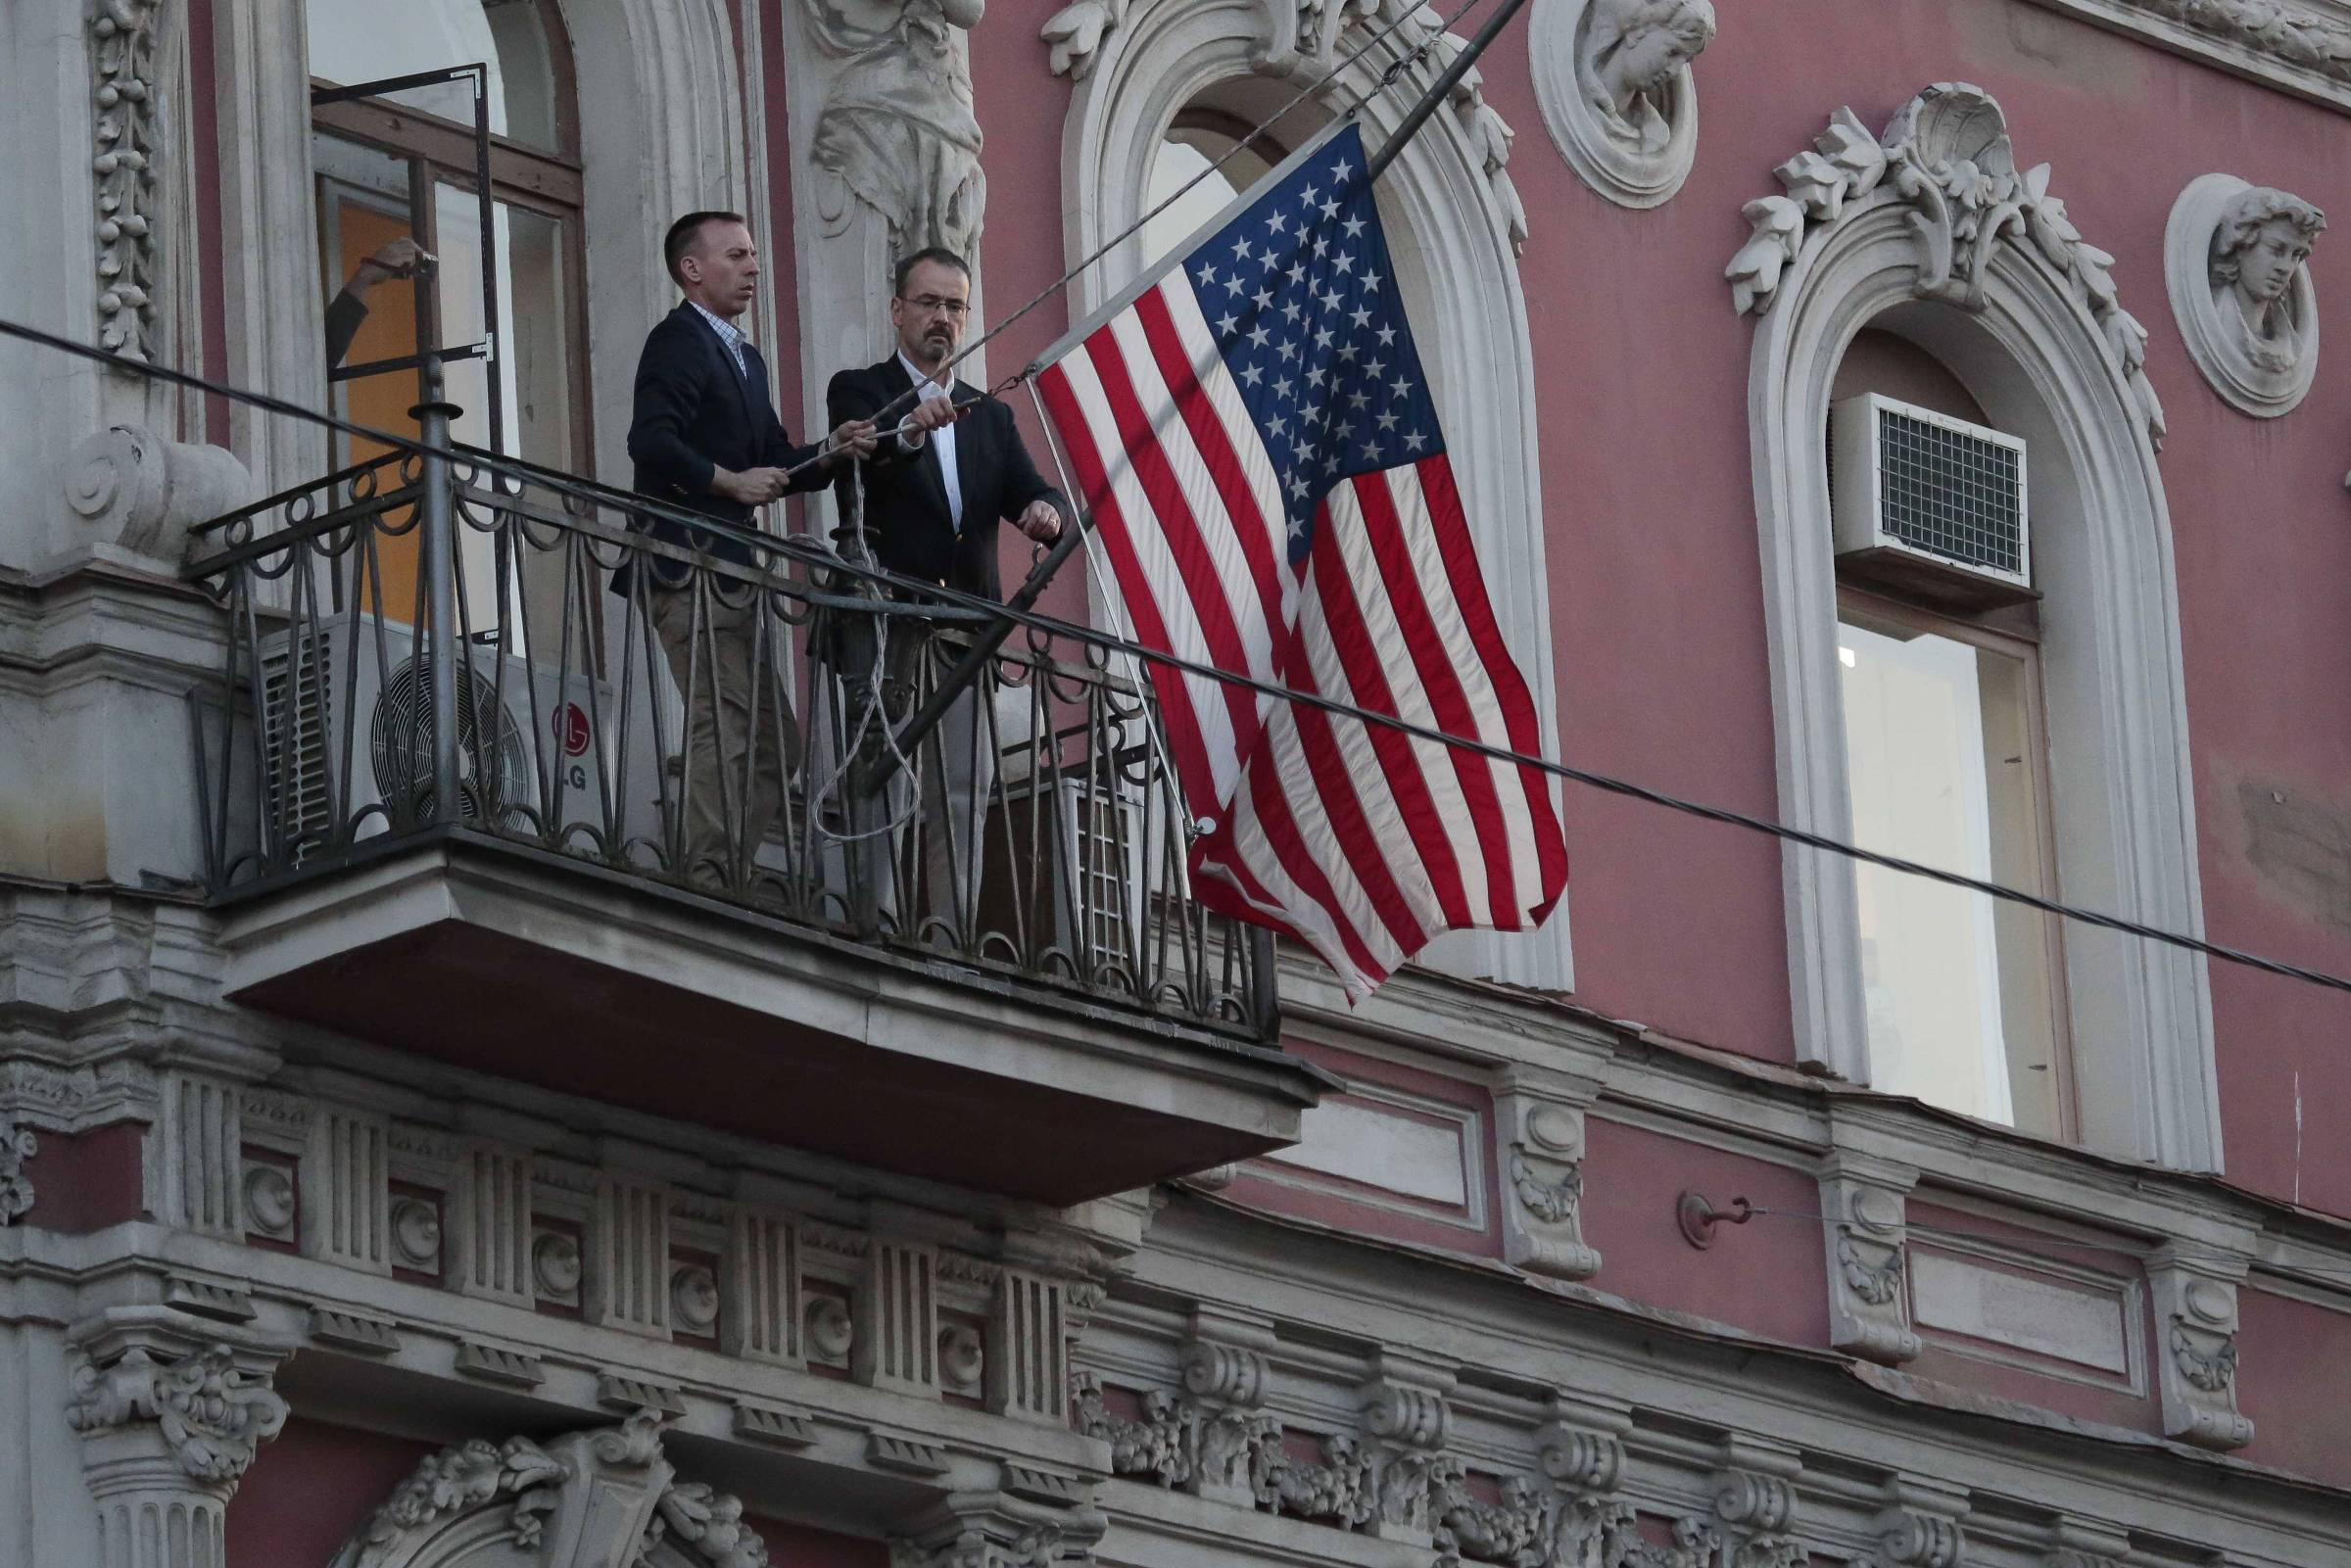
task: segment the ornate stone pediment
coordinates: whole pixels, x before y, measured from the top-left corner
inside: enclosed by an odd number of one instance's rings
[[[334,1568],[766,1568],[766,1544],[744,1521],[741,1500],[699,1483],[681,1482],[661,1450],[662,1417],[642,1409],[618,1425],[571,1433],[543,1444],[518,1436],[498,1445],[477,1439],[428,1457],[368,1518],[333,1560]]]
[[[2166,428],[2160,403],[2144,371],[2147,330],[2120,305],[2110,268],[2115,258],[2085,241],[2051,188],[2050,165],[2019,170],[2001,109],[1988,94],[1968,83],[1939,83],[1916,96],[1895,116],[1883,136],[1873,136],[1849,108],[1838,110],[1812,148],[1799,152],[1773,171],[1785,193],[1757,198],[1741,209],[1752,232],[1725,268],[1736,310],[1760,314],[1771,309],[1786,274],[1831,230],[1884,205],[1900,203],[1919,246],[1915,294],[1978,312],[1986,307],[1985,271],[2002,246],[2033,256],[2057,273],[2066,290],[2087,312],[2151,441],[2159,448]]]

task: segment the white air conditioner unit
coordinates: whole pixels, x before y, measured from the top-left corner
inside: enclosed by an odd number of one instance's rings
[[[365,617],[338,617],[262,640],[257,678],[263,750],[264,809],[299,856],[312,852],[355,821],[360,838],[386,832],[397,810],[419,816],[433,811],[432,671],[409,627]],[[459,821],[563,843],[569,825],[605,826],[607,804],[616,808],[624,832],[652,833],[658,811],[653,762],[662,749],[641,696],[627,736],[627,757],[615,757],[622,721],[610,684],[505,655],[502,686],[496,649],[479,645],[456,665]],[[336,823],[337,782],[348,761],[340,802],[343,822]]]
[[[1840,401],[1830,410],[1830,460],[1834,537],[1841,570],[1958,602],[1988,605],[2033,597],[2024,442],[2016,437],[1871,392]]]

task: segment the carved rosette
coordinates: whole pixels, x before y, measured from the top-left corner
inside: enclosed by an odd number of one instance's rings
[[[128,359],[144,362],[152,356],[154,319],[153,287],[157,92],[155,46],[160,0],[97,0],[88,17],[93,81],[93,164],[97,235],[98,329],[100,346]]]
[[[1833,1157],[1821,1174],[1820,1191],[1828,1264],[1832,1345],[1866,1359],[1894,1365],[1916,1357],[1923,1346],[1911,1327],[1903,1275],[1906,1265],[1905,1202],[1917,1175],[1907,1168]]]
[[[1761,313],[1770,309],[1787,270],[1828,230],[1868,208],[1899,202],[1919,246],[1916,295],[1979,312],[1986,307],[1985,273],[1996,247],[2011,246],[2052,268],[2096,328],[2100,344],[2152,446],[2159,450],[2166,428],[2162,406],[2144,370],[2147,331],[2120,306],[2110,269],[2115,258],[2083,240],[2060,199],[2051,194],[2048,164],[2019,172],[2001,110],[1991,97],[1969,83],[1940,83],[1926,89],[1897,113],[1882,137],[1872,135],[1848,107],[1838,111],[1814,145],[1774,169],[1784,193],[1757,198],[1741,209],[1752,232],[1725,268],[1737,311]]]
[[[1266,44],[1255,60],[1261,74],[1306,82],[1335,82],[1341,64],[1375,32],[1388,30],[1386,48],[1368,64],[1375,68],[1401,55],[1407,62],[1396,90],[1400,101],[1408,101],[1435,83],[1466,41],[1436,26],[1436,13],[1413,0],[1255,0],[1264,10]],[[1524,208],[1507,171],[1514,132],[1484,98],[1481,74],[1472,67],[1452,89],[1448,109],[1490,194],[1514,254],[1523,250],[1528,234]],[[1080,80],[1088,76],[1130,21],[1138,0],[1075,0],[1051,16],[1040,29],[1052,73]],[[1333,108],[1345,100],[1334,93]]]
[[[35,1196],[32,1184],[24,1169],[24,1163],[37,1152],[37,1140],[31,1129],[20,1125],[4,1114],[0,1114],[0,1226],[5,1226],[31,1210]]]
[[[2158,1250],[2148,1262],[2157,1321],[2159,1383],[2166,1435],[2217,1450],[2239,1448],[2252,1441],[2254,1425],[2236,1409],[2237,1311],[2237,1288],[2247,1264],[2221,1260],[2205,1250],[2189,1251],[2174,1244]]]

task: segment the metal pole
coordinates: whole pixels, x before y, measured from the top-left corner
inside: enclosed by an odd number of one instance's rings
[[[426,657],[431,691],[433,821],[454,822],[459,818],[456,662],[464,653],[456,614],[456,545],[452,475],[448,456],[450,421],[462,410],[444,400],[442,369],[438,355],[427,355],[419,370],[427,398],[409,412],[420,423],[422,444],[429,450],[421,461],[420,569],[424,580],[427,625],[417,641]]]
[[[979,680],[1014,628],[1013,620],[1000,615],[976,637],[968,650],[939,682],[929,697],[897,734],[895,746],[862,763],[852,775],[852,787],[869,793],[882,787],[896,770],[900,754],[910,757],[954,703]],[[1055,574],[1080,544],[1086,524],[1081,518],[1067,521],[1060,536],[1016,593],[1005,601],[1008,611],[1025,612],[1033,606]]]
[[[1524,4],[1526,0],[1503,0],[1500,7],[1416,104],[1382,147],[1371,157],[1367,166],[1367,180],[1377,180],[1433,113],[1442,104],[1496,36]]]

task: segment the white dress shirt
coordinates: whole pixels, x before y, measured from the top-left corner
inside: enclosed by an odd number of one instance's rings
[[[958,472],[955,425],[949,424],[928,434],[928,440],[936,447],[940,475],[949,504],[951,521],[956,533],[960,533],[963,510]],[[896,357],[918,389],[918,402],[925,402],[950,397],[948,390],[931,379],[900,351]]]

